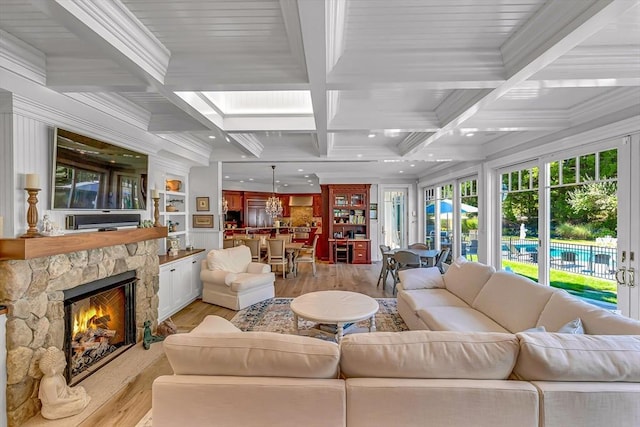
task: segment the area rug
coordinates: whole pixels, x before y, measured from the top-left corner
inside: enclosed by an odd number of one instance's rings
[[[290,308],[291,298],[274,298],[255,304],[240,311],[230,320],[234,325],[244,331],[264,331],[291,334],[295,333],[295,326],[293,322],[293,314]],[[404,331],[409,329],[397,311],[397,300],[393,298],[376,298],[380,308],[375,317],[377,331]],[[355,324],[348,332],[355,330],[357,331],[368,330],[369,320],[363,320]],[[314,322],[300,319],[299,326],[301,330],[310,329],[314,326]],[[319,339],[324,337],[318,335]]]

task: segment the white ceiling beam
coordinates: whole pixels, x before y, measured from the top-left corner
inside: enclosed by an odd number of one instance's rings
[[[257,158],[260,158],[264,149],[264,146],[258,139],[254,134],[246,133],[237,133],[232,136],[242,148],[244,151]]]
[[[170,51],[118,0],[103,1],[85,0],[66,1],[62,0],[31,0],[35,5],[45,13],[53,17],[78,36],[92,41],[99,39],[101,46],[105,47],[105,42],[114,50],[142,69],[157,82],[163,83],[170,57]]]
[[[325,2],[319,1],[300,1],[298,3],[306,63],[306,67],[310,85],[310,90],[315,121],[315,125],[320,157],[325,157],[329,155],[327,136],[327,105],[326,82],[326,45],[327,40],[325,20],[326,20]]]
[[[275,131],[315,131],[316,122],[313,115],[269,115],[251,116],[247,115],[237,116],[232,116],[226,115],[223,120],[223,129],[227,132]]]
[[[520,44],[520,48],[526,50],[526,54],[513,54],[508,60],[510,77],[503,83],[480,100],[459,113],[438,131],[423,141],[410,146],[402,146],[404,156],[410,155],[431,144],[442,136],[461,126],[465,122],[503,96],[515,87],[523,82],[573,48],[636,5],[637,1],[623,0],[597,0],[585,11],[571,10],[573,19],[567,24],[566,16],[561,22],[554,21],[556,26],[551,27],[547,26],[546,30],[549,35],[535,43],[528,42],[527,49]],[[557,2],[548,2],[544,8],[557,7]],[[509,45],[506,51],[513,52],[517,50]],[[538,22],[535,17],[529,22]],[[528,23],[524,26],[528,28],[533,26]],[[546,15],[549,11],[545,10],[542,15]]]
[[[151,113],[123,97],[115,93],[106,93],[102,92],[90,93],[79,92],[81,93],[66,93],[70,97],[107,113],[119,119],[145,130],[148,128],[151,117]]]
[[[306,66],[303,43],[301,37],[299,13],[296,0],[279,0],[283,18],[285,29],[289,43],[291,54],[301,70],[305,70]]]
[[[347,2],[342,0],[327,0],[327,24],[328,28],[327,43],[327,75],[329,75],[338,62],[344,50],[344,35],[346,15],[346,6]]]

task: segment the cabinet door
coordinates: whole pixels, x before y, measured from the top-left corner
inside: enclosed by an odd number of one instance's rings
[[[171,312],[173,303],[173,273],[175,272],[175,268],[173,264],[160,267],[159,282],[159,287],[158,296],[159,300],[158,313],[158,320],[159,322],[164,320],[172,314]]]
[[[190,300],[192,292],[192,282],[191,277],[192,275],[191,258],[186,258],[176,263],[176,271],[174,272],[173,283],[173,288],[175,303],[173,312],[175,312],[187,304]]]
[[[200,278],[201,266],[202,260],[207,256],[203,253],[192,256],[191,265],[191,282],[192,286],[191,291],[191,298],[192,300],[200,297],[202,290],[202,283]]]
[[[364,193],[353,193],[351,194],[350,195],[350,205],[356,207],[361,207],[365,206],[366,198],[366,194]]]

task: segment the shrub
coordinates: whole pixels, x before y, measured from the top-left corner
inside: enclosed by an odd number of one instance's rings
[[[575,225],[567,223],[558,225],[555,229],[555,233],[557,237],[566,239],[589,240],[594,239],[593,232],[591,229],[590,225]]]
[[[461,224],[462,232],[466,234],[467,233],[471,230],[477,230],[478,228],[478,218],[476,217],[474,218],[466,218],[461,221]]]

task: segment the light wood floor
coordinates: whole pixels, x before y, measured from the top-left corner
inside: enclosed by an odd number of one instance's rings
[[[392,290],[392,281],[390,277],[384,290],[376,285],[381,266],[380,263],[368,265],[334,264],[317,263],[317,276],[313,277],[310,264],[300,265],[300,272],[296,278],[288,276],[285,280],[280,273],[276,277],[276,297],[294,297],[310,292],[322,290],[347,290],[362,293],[375,298],[393,297]],[[158,376],[173,374],[166,357],[162,357],[148,368],[144,370],[121,392],[116,395],[80,425],[84,427],[103,426],[134,427],[151,407],[151,388],[153,380]],[[171,318],[182,332],[190,331],[207,315],[217,315],[229,319],[235,315],[235,311],[196,300]]]

